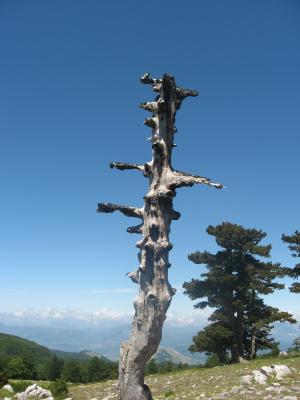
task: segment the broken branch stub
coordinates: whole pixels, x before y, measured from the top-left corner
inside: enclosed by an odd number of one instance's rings
[[[144,166],[136,164],[130,163],[112,162],[110,164],[110,168],[114,169],[113,168],[121,170],[134,170],[132,169],[138,170],[142,172],[145,172]]]
[[[102,213],[112,213],[116,211],[120,212],[126,216],[130,217],[143,218],[143,210],[138,208],[120,205],[118,205],[110,203],[98,203],[98,205],[97,212]]]
[[[176,131],[175,124],[176,111],[180,108],[182,101],[189,96],[196,97],[198,92],[177,87],[173,76],[166,74],[160,79],[154,79],[147,73],[141,78],[141,82],[152,85],[153,90],[158,93],[155,101],[142,103],[140,107],[152,113],[152,117],[146,119],[144,123],[152,129],[152,160],[143,165],[120,163],[111,163],[111,167],[121,170],[130,169],[140,170],[149,180],[149,187],[144,199],[144,208],[137,208],[105,203],[99,203],[97,212],[111,213],[118,211],[129,217],[136,217],[142,219],[142,223],[127,229],[128,233],[142,233],[142,239],[138,241],[136,245],[139,249],[139,267],[136,271],[127,273],[128,278],[139,285],[139,292],[134,302],[135,313],[132,324],[131,337],[122,344],[120,352],[118,388],[119,387],[119,400],[152,400],[151,391],[144,382],[145,367],[147,362],[157,350],[161,339],[163,323],[172,298],[175,293],[168,280],[169,256],[172,245],[169,239],[171,221],[180,219],[180,213],[173,209],[173,199],[178,188],[198,184],[205,184],[219,189],[223,186],[218,183],[213,183],[210,179],[174,170],[171,161],[174,145],[173,138]]]

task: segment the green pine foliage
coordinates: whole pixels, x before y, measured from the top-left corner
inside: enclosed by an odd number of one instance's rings
[[[46,365],[45,372],[46,377],[51,381],[55,381],[61,377],[62,375],[63,370],[64,366],[64,361],[63,359],[59,359],[56,355],[53,355]]]
[[[255,229],[248,229],[236,224],[224,222],[221,225],[207,227],[207,233],[213,236],[221,249],[214,254],[207,251],[198,251],[189,255],[189,259],[194,263],[204,265],[206,269],[200,275],[201,279],[193,279],[189,282],[184,283],[185,294],[192,300],[202,299],[193,307],[202,309],[208,306],[215,309],[209,319],[212,323],[197,335],[192,346],[192,351],[204,351],[210,354],[216,354],[223,363],[229,349],[233,362],[238,362],[242,358],[254,358],[258,349],[271,348],[274,339],[270,337],[273,322],[280,321],[296,322],[291,315],[266,305],[260,296],[272,293],[277,289],[283,289],[284,285],[278,282],[278,278],[284,277],[287,273],[287,269],[282,267],[279,263],[273,263],[267,260],[270,256],[271,245],[262,245],[261,241],[267,236],[265,232]]]
[[[89,382],[95,382],[108,379],[113,379],[117,378],[117,363],[110,363],[110,365],[108,365],[106,361],[101,359],[97,357],[93,357],[89,362],[87,368],[88,378]]]
[[[213,354],[209,355],[204,365],[205,368],[213,368],[222,364],[219,358],[216,354]]]
[[[8,383],[8,376],[6,372],[4,371],[0,371],[0,387],[2,387],[6,384]]]
[[[149,374],[155,374],[159,372],[159,367],[155,358],[152,358],[148,363],[146,369],[146,373]]]
[[[296,230],[293,235],[287,235],[283,234],[282,237],[283,242],[288,244],[288,248],[291,250],[293,258],[294,257],[300,257],[300,232]],[[291,277],[296,279],[300,277],[300,263],[297,263],[294,268],[290,269],[290,275]],[[290,288],[290,291],[294,293],[300,293],[300,283],[298,282],[294,282]]]
[[[231,345],[233,337],[233,332],[229,329],[224,326],[221,323],[215,322],[206,327],[195,336],[193,338],[193,343],[189,349],[192,352],[205,352],[209,356],[216,355],[220,363],[227,363],[227,351],[230,350]]]
[[[59,400],[64,399],[68,397],[68,387],[65,380],[62,378],[60,378],[50,384],[49,386],[49,390],[50,390],[55,399]]]

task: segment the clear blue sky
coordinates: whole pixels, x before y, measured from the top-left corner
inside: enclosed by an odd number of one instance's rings
[[[299,0],[159,1],[112,1],[80,0],[22,1],[0,0],[0,171],[1,197],[0,220],[0,262],[1,274],[0,311],[13,311],[28,307],[78,308],[89,311],[104,308],[125,312],[131,311],[135,287],[124,275],[137,267],[136,236],[127,234],[126,229],[133,221],[121,215],[98,215],[95,211],[98,201],[108,201],[140,206],[148,182],[138,173],[109,170],[109,161],[144,162],[150,160],[149,130],[142,125],[147,113],[137,108],[138,103],[154,98],[150,87],[139,84],[138,79],[147,70],[155,77],[167,72],[175,75],[178,85],[200,90],[200,97],[186,100],[177,116],[177,148],[174,153],[174,166],[179,169],[210,177],[225,184],[227,189],[219,191],[203,186],[180,190],[175,201],[176,209],[182,213],[181,220],[173,224],[171,240],[175,243],[171,256],[170,282],[177,286],[199,274],[200,268],[187,260],[187,254],[196,250],[216,250],[212,238],[204,232],[208,225],[228,221],[262,229],[269,234],[265,243],[271,242],[273,260],[292,266],[295,262],[280,239],[282,233],[290,233],[300,227],[299,215],[300,45],[300,4]],[[297,310],[298,297],[286,291],[269,297],[271,302],[284,309]],[[193,304],[178,292],[171,309],[190,313]]]

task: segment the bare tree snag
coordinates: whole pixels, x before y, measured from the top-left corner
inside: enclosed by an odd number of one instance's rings
[[[177,188],[199,184],[205,184],[220,189],[222,185],[200,176],[196,176],[174,170],[171,164],[172,151],[174,146],[173,137],[176,130],[174,125],[176,112],[180,107],[182,102],[186,97],[199,95],[196,91],[176,87],[175,81],[172,76],[165,74],[162,79],[151,79],[148,73],[140,79],[143,83],[152,85],[153,90],[158,93],[155,101],[142,103],[140,107],[152,113],[151,118],[147,118],[144,123],[151,128],[152,160],[143,166],[135,164],[111,163],[111,168],[140,170],[149,180],[149,189],[144,198],[144,208],[129,207],[105,203],[99,203],[97,212],[111,213],[118,210],[125,215],[142,219],[142,224],[128,228],[128,233],[142,233],[142,238],[136,245],[139,249],[139,267],[136,271],[127,273],[128,278],[139,285],[139,292],[134,302],[135,313],[129,340],[123,343],[120,350],[119,373],[119,400],[152,400],[150,389],[144,383],[144,376],[146,363],[156,352],[161,340],[163,323],[172,298],[176,291],[168,282],[169,252],[172,248],[169,236],[171,222],[180,218],[180,213],[173,210],[173,200]]]

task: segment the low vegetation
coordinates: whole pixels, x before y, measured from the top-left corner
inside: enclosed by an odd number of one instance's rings
[[[267,398],[272,392],[273,388],[280,392],[280,399],[285,396],[300,395],[300,357],[291,357],[284,359],[276,357],[260,357],[247,363],[233,364],[211,368],[197,368],[160,374],[146,376],[145,383],[151,386],[154,400],[164,399],[177,400],[203,400],[225,398],[232,400],[255,400],[262,400]],[[240,378],[263,366],[274,364],[283,364],[293,368],[293,373],[282,380],[269,379],[266,385],[253,384],[242,392],[236,393],[234,389],[240,386]],[[88,400],[95,398],[99,400],[106,399],[112,400],[117,399],[117,392],[116,381],[109,380],[105,382],[83,385],[70,385],[69,392],[74,400]]]

